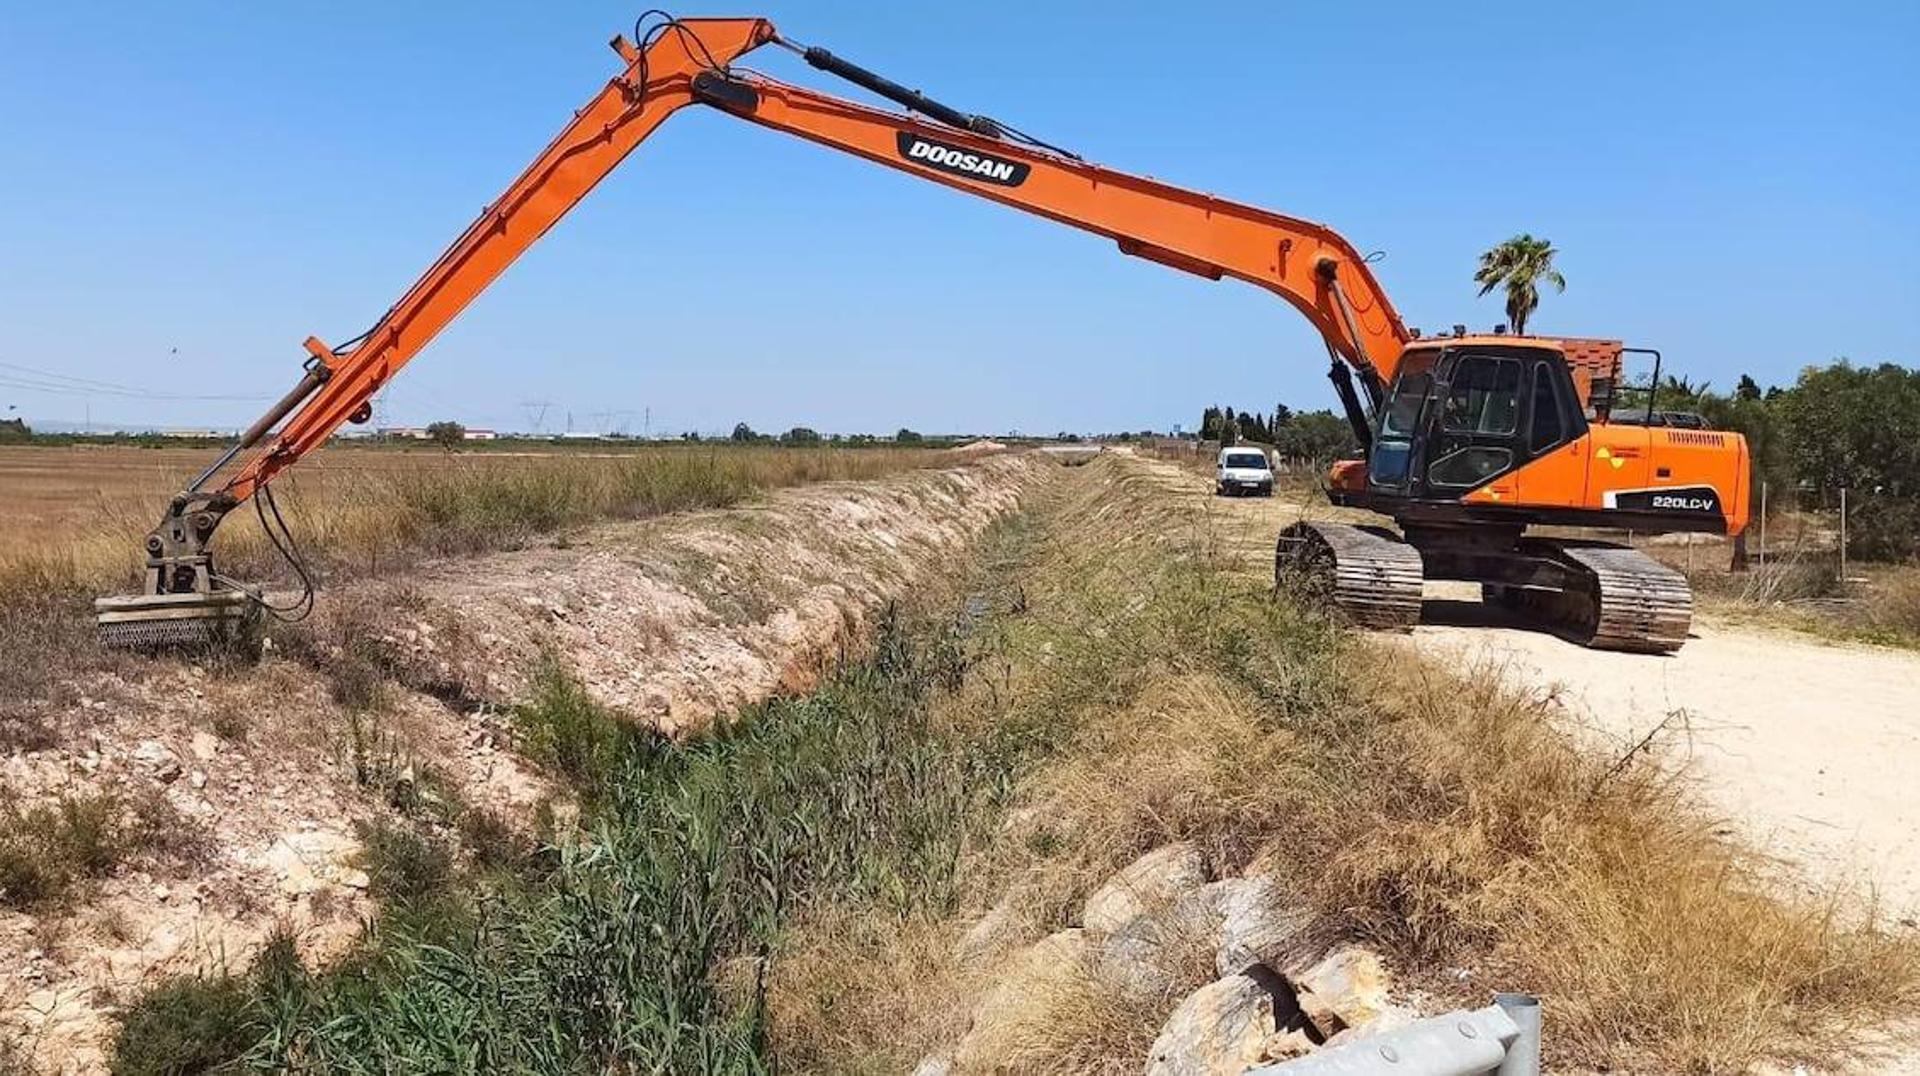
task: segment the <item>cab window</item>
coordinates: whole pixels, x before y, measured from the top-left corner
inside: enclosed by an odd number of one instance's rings
[[[1510,435],[1516,431],[1523,369],[1519,360],[1469,354],[1456,365],[1442,413],[1442,425],[1447,432],[1489,435]]]
[[[1513,455],[1511,448],[1496,446],[1466,445],[1443,455],[1432,464],[1428,471],[1428,482],[1434,486],[1475,487],[1512,467]]]
[[[1551,368],[1542,362],[1534,369],[1531,409],[1531,426],[1529,440],[1529,451],[1536,454],[1559,444],[1565,437],[1565,423],[1553,381]]]
[[[1381,435],[1387,437],[1412,437],[1417,430],[1419,415],[1431,383],[1431,375],[1423,370],[1403,375],[1384,413],[1381,424]]]

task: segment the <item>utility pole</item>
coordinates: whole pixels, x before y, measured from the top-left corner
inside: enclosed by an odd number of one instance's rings
[[[536,434],[544,434],[544,420],[548,410],[553,401],[549,399],[530,399],[521,401],[520,405],[523,409],[532,428],[532,432]]]
[[[1848,489],[1843,485],[1840,489],[1840,512],[1839,529],[1840,533],[1839,554],[1839,581],[1843,592],[1847,583],[1848,555]]]

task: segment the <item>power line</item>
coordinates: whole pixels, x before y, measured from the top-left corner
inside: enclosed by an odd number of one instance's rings
[[[117,383],[78,377],[7,362],[0,362],[0,369],[18,371],[12,374],[0,373],[0,388],[10,388],[72,396],[100,395],[170,401],[233,402],[260,402],[271,398],[257,395],[193,394],[163,393]]]

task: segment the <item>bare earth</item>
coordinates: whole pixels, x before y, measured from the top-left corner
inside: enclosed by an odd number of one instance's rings
[[[1451,652],[1531,690],[1553,694],[1574,720],[1626,750],[1666,722],[1654,741],[1664,757],[1683,759],[1700,778],[1700,794],[1757,848],[1804,869],[1806,885],[1839,883],[1875,886],[1888,912],[1911,920],[1920,910],[1920,666],[1920,653],[1886,648],[1831,644],[1806,636],[1697,619],[1689,642],[1673,656],[1662,658],[1590,650],[1498,618],[1450,584],[1431,585],[1422,624],[1403,642],[1425,653]]]

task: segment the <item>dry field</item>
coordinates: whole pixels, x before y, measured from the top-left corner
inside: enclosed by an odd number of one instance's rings
[[[729,505],[756,491],[833,479],[857,479],[953,461],[950,453],[909,448],[802,449],[705,445],[644,447],[622,452],[446,452],[435,449],[333,445],[317,454],[274,485],[298,537],[337,566],[379,568],[380,562],[412,551],[459,552],[515,546],[531,534],[606,518],[637,518],[675,509]],[[97,588],[128,584],[137,578],[139,538],[157,519],[166,499],[215,456],[211,449],[84,446],[0,446],[0,486],[18,514],[0,538],[0,600],[24,586]],[[251,514],[243,510],[228,519],[218,545],[230,567],[265,572],[274,568]]]
[[[307,563],[325,587],[350,578],[388,575],[430,556],[459,555],[565,542],[587,524],[735,505],[767,491],[826,480],[856,480],[957,462],[954,451],[883,448],[795,448],[706,444],[637,447],[628,452],[470,452],[334,445],[276,481],[278,499]],[[206,449],[149,449],[131,446],[0,447],[0,493],[24,509],[0,539],[0,720],[19,702],[40,697],[74,670],[100,664],[87,611],[91,598],[138,587],[142,536],[157,520],[168,498],[214,455]],[[214,548],[222,572],[284,592],[296,583],[286,564],[267,541],[254,512],[243,507],[224,522]]]

